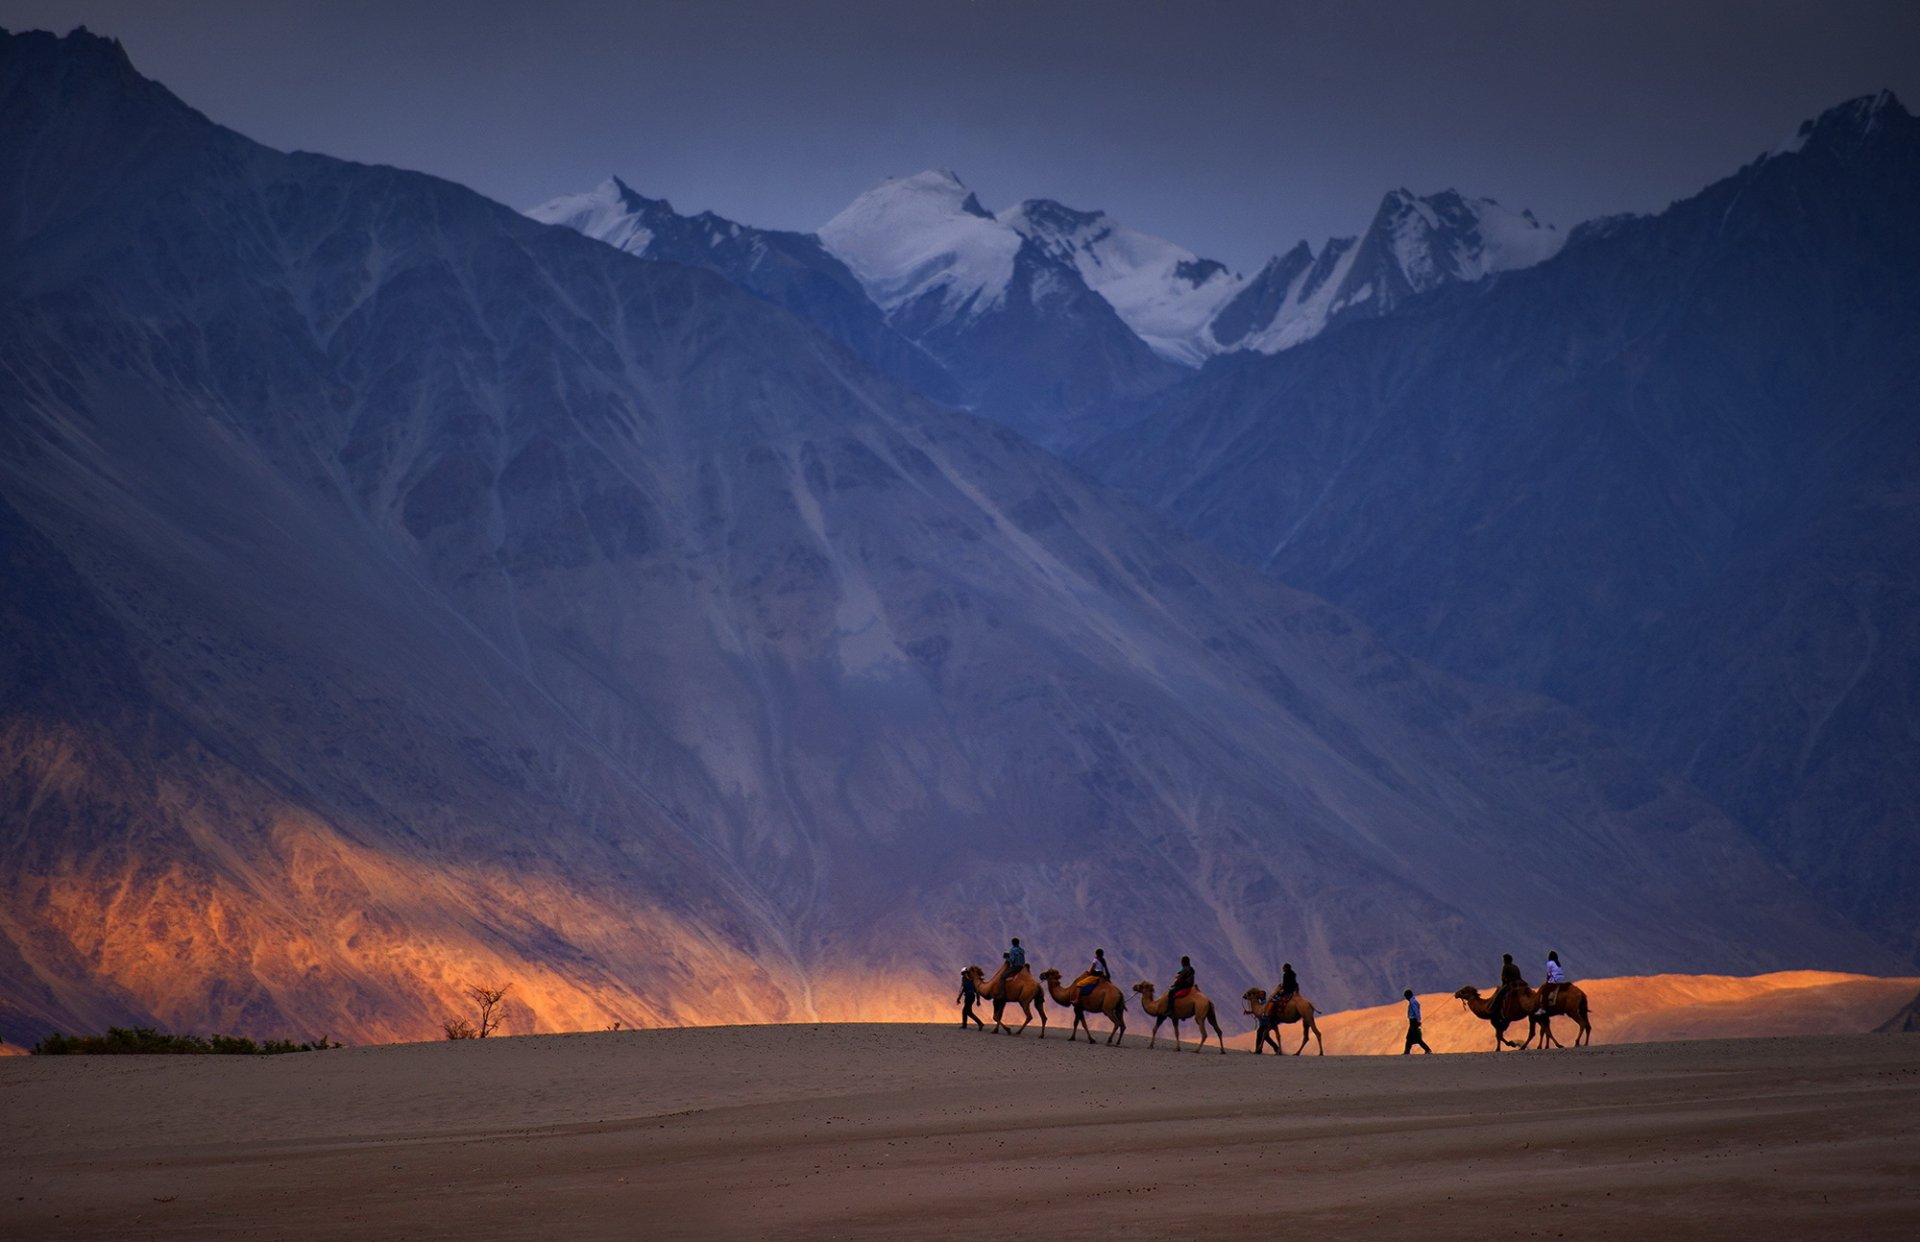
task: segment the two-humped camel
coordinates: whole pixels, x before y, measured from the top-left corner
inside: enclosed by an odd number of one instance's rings
[[[1551,1033],[1550,1018],[1563,1015],[1574,1021],[1579,1029],[1574,1047],[1591,1043],[1591,1032],[1588,1000],[1581,988],[1571,984],[1557,986],[1542,1015],[1535,1012],[1540,1008],[1540,992],[1523,984],[1510,989],[1502,1000],[1499,1013],[1493,1012],[1493,997],[1483,997],[1476,987],[1464,986],[1454,994],[1473,1015],[1494,1025],[1496,1052],[1503,1046],[1525,1049],[1530,1046],[1537,1034],[1541,1039],[1541,1051],[1562,1045]],[[1523,1019],[1528,1022],[1529,1032],[1526,1041],[1517,1045],[1505,1037],[1507,1027]]]
[[[1303,1024],[1302,1042],[1292,1055],[1300,1055],[1310,1037],[1315,1041],[1318,1055],[1324,1055],[1324,1043],[1315,1020],[1316,1010],[1312,1002],[1297,994],[1288,998],[1283,1006],[1277,999],[1269,1000],[1266,990],[1254,988],[1243,994],[1244,1012],[1255,1017],[1257,1026],[1254,1054],[1261,1054],[1263,1044],[1270,1043],[1276,1055],[1285,1052],[1276,1033],[1277,1026],[1299,1022]]]
[[[971,977],[978,995],[993,1002],[994,1032],[1015,1035],[1022,1033],[1031,1023],[1037,1008],[1041,1026],[1040,1038],[1044,1039],[1047,1023],[1041,985],[1026,968],[1009,978],[1003,978],[1005,965],[989,980],[983,980],[984,971],[977,965],[969,965],[964,973]],[[1009,1003],[1019,1004],[1026,1019],[1016,1031],[1002,1022],[1003,1009]]]
[[[1112,1046],[1118,1046],[1126,1030],[1124,993],[1109,980],[1101,979],[1082,996],[1079,986],[1061,987],[1061,973],[1056,969],[1048,969],[1039,976],[1047,985],[1049,994],[1055,1003],[1072,1009],[1074,1024],[1069,1037],[1071,1043],[1079,1030],[1086,1030],[1090,1047],[1093,1041],[1084,1015],[1089,1011],[1104,1014],[1112,1027],[1106,1042]]]
[[[1225,1054],[1224,1038],[1211,1001],[1196,988],[1191,988],[1176,1000],[1171,997],[1155,999],[1155,985],[1144,980],[1134,985],[1133,991],[1142,995],[1141,1006],[1144,1012],[1156,1019],[1148,1047],[1153,1048],[1161,1023],[1171,1017],[1174,1023],[1176,1050],[1182,1047],[1179,1035],[1179,1022],[1192,1018],[1203,1032],[1195,1052],[1203,1051],[1206,1040],[1208,1024],[1212,1026],[1221,1054]]]

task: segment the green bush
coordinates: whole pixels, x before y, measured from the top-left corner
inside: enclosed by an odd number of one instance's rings
[[[190,1055],[268,1055],[329,1049],[343,1046],[323,1038],[310,1042],[297,1044],[288,1040],[268,1040],[258,1043],[249,1038],[216,1034],[209,1039],[190,1034],[182,1035],[169,1034],[147,1027],[124,1028],[110,1027],[105,1036],[71,1036],[52,1034],[35,1044],[30,1051],[35,1055],[135,1054]]]

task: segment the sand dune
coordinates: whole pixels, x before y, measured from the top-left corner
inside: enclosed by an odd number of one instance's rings
[[[390,1046],[271,1058],[31,1058],[0,1062],[8,1122],[0,1136],[0,1237],[637,1237],[1149,1236],[1485,1237],[1494,1218],[1505,1236],[1747,1237],[1757,1231],[1906,1239],[1920,1199],[1920,1040],[1894,1035],[1622,1045],[1551,1055],[1271,1059],[1149,1051],[1141,1038],[1118,1050],[912,1024],[686,1029]]]

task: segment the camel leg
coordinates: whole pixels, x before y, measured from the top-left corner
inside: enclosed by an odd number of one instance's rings
[[[1302,1028],[1302,1037],[1300,1045],[1296,1048],[1293,1055],[1297,1056],[1301,1054],[1306,1046],[1309,1038],[1309,1034],[1312,1028],[1309,1021],[1303,1019]]]
[[[1108,1016],[1113,1028],[1110,1032],[1108,1042],[1110,1046],[1119,1046],[1124,1037],[1126,1026],[1124,1015],[1124,1008],[1116,1010]]]
[[[1047,1031],[1048,1022],[1045,1009],[1045,996],[1035,998],[1035,1002],[1041,1025],[1040,1039],[1044,1039]]]
[[[1151,1050],[1156,1045],[1158,1031],[1165,1020],[1164,1016],[1157,1016],[1151,1033],[1149,1046]]]
[[[1221,1055],[1226,1055],[1226,1050],[1224,1044],[1224,1034],[1217,1021],[1217,1014],[1209,1014],[1209,1020],[1212,1025],[1218,1050]]]
[[[1021,1007],[1024,1019],[1020,1028],[1012,1033],[1016,1035],[1023,1034],[1032,1021],[1033,1017],[1032,1009],[1029,1002],[1022,1000],[1017,1002]]]

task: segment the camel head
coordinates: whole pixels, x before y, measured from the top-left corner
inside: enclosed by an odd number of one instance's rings
[[[1465,1002],[1482,999],[1478,988],[1471,986],[1464,986],[1454,993],[1455,998]]]
[[[1148,981],[1141,981],[1132,986],[1132,991],[1141,995],[1149,1001],[1153,998],[1155,991],[1155,985]]]
[[[1051,985],[1057,986],[1060,982],[1061,978],[1061,974],[1057,969],[1049,968],[1041,973],[1040,978],[1044,981]]]
[[[1243,995],[1244,1013],[1251,1015],[1255,1013],[1259,1007],[1264,1005],[1267,1000],[1268,994],[1265,990],[1257,988],[1250,988]]]
[[[978,965],[970,965],[963,970],[963,975],[969,976],[975,980],[976,984],[984,980],[985,975],[983,969]]]

